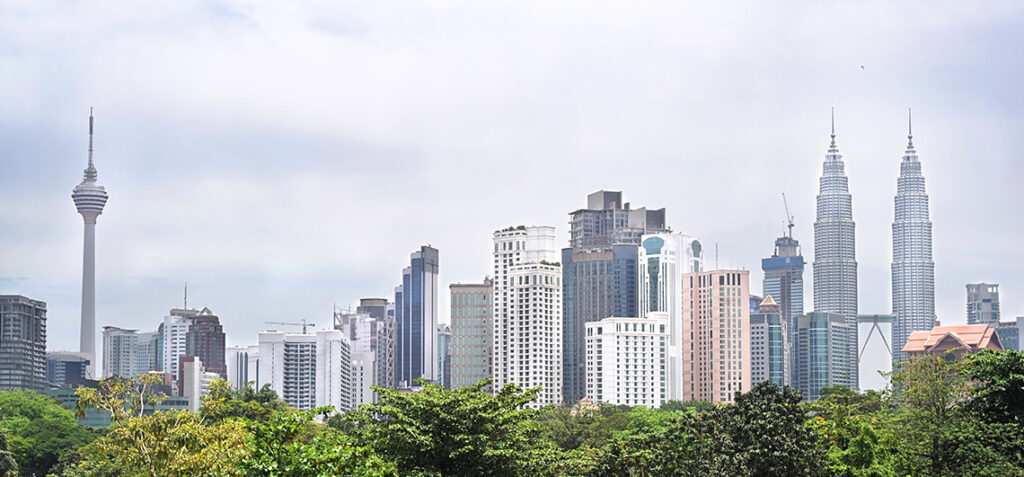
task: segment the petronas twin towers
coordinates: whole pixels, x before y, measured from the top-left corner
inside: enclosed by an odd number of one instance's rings
[[[816,311],[834,313],[844,317],[852,333],[847,358],[849,365],[848,385],[859,388],[857,323],[858,305],[858,285],[855,243],[855,224],[852,217],[852,200],[842,158],[835,141],[835,132],[833,119],[832,140],[825,157],[817,201],[817,214],[814,226],[815,252],[813,265],[814,283],[814,307]],[[903,359],[902,349],[912,331],[931,330],[934,320],[934,264],[932,260],[931,226],[924,180],[916,152],[910,142],[901,162],[895,202],[895,218],[893,224],[892,311],[896,318],[893,328],[893,363]]]

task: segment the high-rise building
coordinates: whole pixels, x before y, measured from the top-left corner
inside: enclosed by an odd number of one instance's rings
[[[135,376],[152,371],[157,371],[162,369],[163,341],[163,334],[161,330],[156,332],[145,332],[137,334],[136,345],[133,357],[133,369],[130,376]]]
[[[750,315],[750,338],[751,382],[755,385],[766,380],[772,382],[780,387],[792,385],[792,352],[790,348],[790,321],[783,318],[780,306],[774,300],[770,294],[762,302],[756,312]]]
[[[450,325],[440,324],[437,326],[436,335],[438,340],[437,347],[437,354],[438,364],[437,362],[438,375],[437,384],[447,389],[451,389],[451,346],[452,334]]]
[[[0,390],[11,390],[22,389],[40,392],[47,389],[46,370],[46,303],[16,295],[1,295],[0,300]]]
[[[332,406],[343,412],[352,408],[351,347],[348,339],[341,330],[321,330],[313,334],[292,334],[275,331],[259,332],[259,352],[249,351],[250,360],[257,354],[257,387],[268,383],[288,405],[300,410],[308,410],[321,406]]]
[[[912,332],[931,330],[936,319],[935,306],[934,266],[932,252],[932,225],[929,218],[929,200],[925,187],[925,179],[921,171],[921,165],[912,142],[912,132],[908,123],[908,144],[900,164],[900,172],[895,199],[895,217],[892,226],[893,245],[892,280],[892,312],[895,316],[892,335],[893,343],[893,364],[902,361],[906,356],[902,350]]]
[[[127,329],[111,326],[104,326],[102,336],[102,374],[102,378],[119,377],[130,378],[135,376],[138,369],[135,361],[138,345],[138,338],[137,330]]]
[[[638,316],[637,273],[637,251],[642,235],[648,233],[668,232],[665,226],[665,210],[631,209],[629,203],[622,204],[622,192],[599,191],[588,195],[588,208],[570,212],[570,247],[562,250],[563,293],[563,395],[566,403],[573,404],[586,395],[585,372],[584,324],[612,316]]]
[[[437,369],[436,328],[438,321],[438,287],[439,255],[438,250],[428,246],[422,246],[419,251],[411,253],[411,265],[403,270],[403,278],[400,290],[396,290],[396,301],[398,380],[400,386],[413,386],[416,379],[422,378],[428,381],[436,381],[438,373]]]
[[[842,158],[835,141],[834,118],[831,139],[832,140],[825,157],[817,201],[817,213],[814,225],[814,243],[815,251],[813,267],[814,311],[838,314],[845,318],[849,329],[853,330],[853,339],[847,343],[847,359],[857,362],[858,351],[857,346],[858,281],[855,247],[855,223],[852,217],[852,200]],[[852,386],[856,388],[859,382],[855,365],[852,370]]]
[[[485,278],[483,282],[478,284],[450,284],[451,298],[451,314],[450,319],[452,336],[451,351],[451,385],[456,388],[472,386],[491,375],[491,341],[494,283],[490,278]]]
[[[217,315],[207,308],[204,308],[192,318],[185,336],[185,356],[198,356],[202,360],[205,371],[216,373],[222,377],[226,377],[225,355],[226,337]]]
[[[237,390],[244,389],[250,381],[250,371],[254,376],[256,369],[249,370],[249,347],[226,347],[225,355],[226,380],[230,387]]]
[[[1000,322],[995,325],[990,325],[995,327],[1000,340],[1005,350],[1021,350],[1021,338],[1024,333],[1024,317],[1017,317],[1016,321],[1004,322]]]
[[[331,406],[339,412],[345,412],[353,409],[352,370],[351,345],[344,333],[338,330],[322,330],[316,332],[316,374],[315,378],[316,396],[316,406]],[[367,371],[372,374],[372,365]]]
[[[797,369],[795,387],[802,392],[804,400],[813,401],[819,399],[821,388],[831,386],[855,387],[853,370],[857,367],[856,355],[851,356],[846,350],[855,338],[854,329],[844,316],[832,313],[812,312],[797,317],[795,321],[797,341],[794,346],[797,348],[795,365]]]
[[[979,284],[967,284],[967,323],[971,325],[976,324],[991,324],[998,323],[1000,319],[999,294],[998,284],[977,283]]]
[[[210,383],[221,377],[218,373],[207,371],[203,362],[198,356],[187,356],[180,359],[179,377],[178,386],[178,396],[187,397],[189,401],[189,410],[197,412],[202,405],[201,398],[207,395]]]
[[[665,362],[668,350],[668,313],[652,312],[643,318],[627,317],[611,317],[586,324],[587,388],[586,396],[594,402],[602,402],[617,405],[658,407],[668,400],[667,371]]]
[[[363,313],[377,319],[385,319],[388,314],[388,310],[393,307],[393,303],[391,303],[385,298],[360,298],[360,304],[357,306],[356,313]]]
[[[363,312],[352,313],[342,312],[334,312],[334,327],[344,333],[350,344],[350,355],[352,363],[352,406],[377,402],[376,393],[372,390],[373,386],[391,387],[393,382],[386,377],[394,375],[384,368],[389,362],[393,365],[394,335],[394,320],[384,313],[380,319]]]
[[[58,352],[48,352],[46,355],[46,381],[52,387],[57,387],[72,383],[81,382],[87,378],[88,356],[78,352]]]
[[[785,321],[790,334],[786,337],[787,347],[795,353],[795,347],[788,346],[795,342],[795,317],[804,313],[803,284],[804,259],[801,254],[799,242],[792,238],[792,222],[790,222],[789,234],[776,239],[774,252],[771,257],[762,259],[762,268],[764,275],[762,292],[766,297],[770,296],[779,307],[781,319]],[[793,370],[792,364],[795,360],[795,356],[790,355],[786,360],[789,364],[787,368],[792,374]],[[785,379],[786,384],[792,383],[793,375]],[[755,307],[760,305],[760,300]]]
[[[530,406],[539,407],[562,402],[562,274],[554,244],[555,236],[553,226],[518,226],[494,232],[494,321],[492,346],[493,356],[494,389],[501,389],[505,384],[514,383],[523,388],[542,387],[538,397]]]
[[[749,281],[749,270],[714,270],[706,272],[690,273],[682,275],[682,330],[683,400],[702,400],[716,402],[733,402],[736,391],[748,392],[751,388]]]
[[[638,286],[639,316],[643,317],[652,312],[665,312],[669,317],[667,321],[669,337],[667,363],[667,372],[668,400],[683,400],[683,365],[682,352],[683,318],[681,307],[683,299],[681,277],[688,273],[697,273],[703,271],[702,245],[696,238],[679,233],[660,233],[643,236],[638,255]]]
[[[93,115],[90,109],[89,126],[89,138],[88,161],[87,167],[84,171],[83,181],[73,189],[72,197],[78,212],[82,215],[84,223],[84,242],[80,340],[80,347],[79,351],[88,355],[91,362],[95,362],[96,353],[95,344],[96,327],[95,318],[95,230],[97,218],[101,214],[108,199],[108,195],[103,186],[97,185],[97,171],[93,163]]]
[[[162,357],[163,371],[170,374],[174,382],[178,382],[179,359],[188,355],[186,351],[186,336],[191,325],[192,319],[198,314],[200,310],[188,309],[175,309],[170,309],[170,314],[165,316],[162,325]]]

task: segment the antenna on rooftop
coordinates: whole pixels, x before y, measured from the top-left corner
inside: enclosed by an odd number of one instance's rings
[[[184,287],[184,308],[182,308],[186,310],[188,309],[187,302],[187,282],[185,282]]]

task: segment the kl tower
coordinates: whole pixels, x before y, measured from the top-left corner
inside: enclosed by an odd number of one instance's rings
[[[95,230],[97,217],[101,214],[109,195],[102,186],[97,185],[97,171],[93,163],[93,115],[90,107],[88,163],[82,182],[73,189],[72,198],[84,221],[84,246],[80,337],[80,353],[89,356],[89,378],[94,378],[96,366],[95,324]]]

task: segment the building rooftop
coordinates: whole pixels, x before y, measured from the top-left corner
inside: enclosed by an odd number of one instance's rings
[[[939,347],[940,344],[947,344],[942,348],[947,349],[961,347],[971,350],[976,350],[988,348],[1002,350],[1002,345],[994,329],[985,324],[976,325],[948,326],[938,326],[929,331],[919,331],[911,333],[906,344],[901,351],[905,353],[912,353],[929,352]]]

